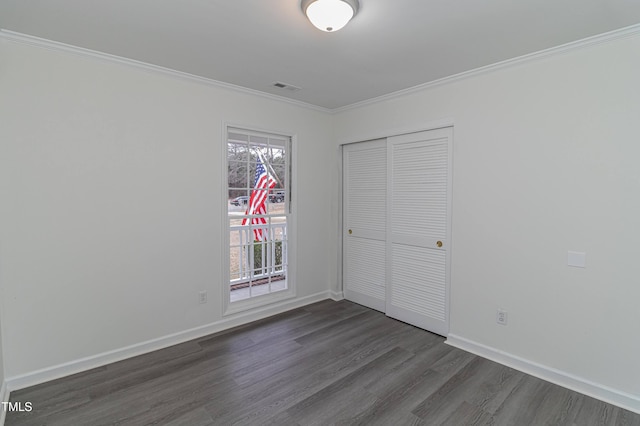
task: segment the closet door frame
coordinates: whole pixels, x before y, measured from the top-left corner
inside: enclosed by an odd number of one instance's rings
[[[345,298],[344,285],[344,262],[345,258],[344,241],[344,233],[347,232],[344,215],[344,169],[343,162],[345,146],[355,143],[379,139],[385,139],[401,135],[446,128],[451,128],[448,152],[448,171],[447,228],[447,238],[448,246],[446,252],[446,287],[445,311],[447,328],[436,333],[446,337],[448,335],[450,320],[451,292],[452,235],[453,200],[453,164],[454,120],[449,118],[429,122],[419,127],[396,129],[374,133],[340,142],[339,147],[339,200],[340,204],[339,227],[339,236],[338,263],[337,292],[332,292],[332,298],[340,300]],[[391,198],[388,192],[386,198]],[[387,284],[387,292],[390,290]]]

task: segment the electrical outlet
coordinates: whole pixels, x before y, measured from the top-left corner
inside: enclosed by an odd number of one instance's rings
[[[496,322],[501,325],[505,325],[506,326],[508,322],[508,312],[502,309],[498,309],[496,315]]]
[[[203,304],[206,303],[207,303],[207,292],[205,291],[200,291],[199,294],[199,303]]]

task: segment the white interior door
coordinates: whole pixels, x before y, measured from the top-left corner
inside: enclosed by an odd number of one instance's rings
[[[386,232],[387,164],[387,148],[386,139],[346,145],[343,149],[343,287],[345,298],[380,311],[385,312],[386,292],[385,288],[386,274]]]
[[[451,150],[452,128],[446,128],[392,137],[388,139],[388,161],[387,232],[387,268],[386,311],[387,315],[442,335],[447,335],[449,327],[449,302],[450,226]]]

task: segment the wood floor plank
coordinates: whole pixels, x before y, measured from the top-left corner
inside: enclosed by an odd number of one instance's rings
[[[494,424],[494,420],[490,413],[477,406],[464,401],[452,412],[452,414],[442,422],[441,426],[457,426],[461,425],[486,426],[490,426]]]
[[[411,411],[423,399],[425,395],[429,395],[436,391],[443,380],[441,374],[430,370],[425,370],[419,374],[411,376],[407,381],[401,384],[398,382],[394,387],[394,391],[390,392],[382,398],[378,396],[378,402],[354,417],[352,424],[357,425],[380,425],[393,424],[409,414],[412,420],[419,419],[419,417],[414,415]]]
[[[374,311],[365,311],[354,316],[342,319],[330,327],[324,327],[295,339],[299,344],[304,345],[310,344],[315,345],[323,345],[328,343],[337,344],[348,341],[353,336],[361,334],[363,330],[370,330],[372,324],[381,325],[385,323],[385,317],[378,312]]]
[[[331,396],[327,401],[320,404],[311,405],[308,410],[297,411],[297,415],[291,415],[291,418],[301,425],[312,426],[332,425],[338,423],[351,424],[350,419],[365,411],[370,407],[379,401],[376,397],[361,389],[354,387]],[[289,409],[286,413],[290,413]]]
[[[460,404],[474,396],[487,380],[499,371],[500,366],[493,362],[477,357],[461,369],[435,392],[418,405],[412,412],[417,416],[432,424],[440,424],[446,420]]]
[[[611,405],[587,396],[583,396],[578,412],[575,419],[575,424],[586,424],[602,426],[608,425],[621,426],[640,426],[640,415],[631,412]]]
[[[349,357],[368,349],[373,343],[366,333],[362,333],[362,327],[354,326],[348,322],[341,325],[337,324],[330,327],[334,333],[333,338],[326,337],[324,330],[317,341],[310,339],[295,339],[296,343],[306,344],[303,350],[286,359],[279,360],[265,367],[251,370],[244,376],[236,378],[240,384],[251,386],[259,385],[263,381],[275,376],[279,376],[280,382],[286,382],[291,375],[297,377],[310,369],[315,370],[324,366],[328,363],[332,364],[345,357]],[[369,321],[369,317],[362,318],[356,317],[363,321],[362,326],[376,327],[379,323],[375,321]],[[355,349],[343,347],[347,343],[362,342],[364,348]],[[377,343],[374,339],[373,344]]]
[[[250,415],[259,424],[258,420],[270,417],[276,410],[285,409],[308,397],[334,381],[338,380],[383,354],[384,345],[378,345],[375,341],[358,351],[340,350],[323,350],[315,352],[322,348],[317,348],[306,362],[295,364],[285,371],[281,371],[245,389],[247,395],[241,400],[231,400],[221,407],[216,403],[214,407],[206,406],[211,410],[216,409],[215,417],[223,424],[238,421],[238,417],[243,419]]]
[[[206,410],[201,407],[189,411],[185,414],[180,416],[174,420],[164,423],[165,426],[211,426],[215,425],[213,420]]]
[[[355,406],[359,405],[365,408],[370,406],[377,402],[377,398],[364,390],[365,386],[389,374],[395,366],[413,356],[408,351],[396,347],[365,364],[351,373],[329,384],[315,393],[294,405],[287,410],[291,418],[302,424],[314,424],[313,418],[319,418],[328,421],[338,411],[348,408],[353,412],[357,411]]]
[[[428,367],[431,363],[449,353],[451,349],[445,345],[441,345],[424,352],[416,354],[411,358],[394,368],[389,375],[384,376],[379,380],[367,386],[366,390],[384,400],[394,399],[398,393],[404,393],[413,381],[422,380],[422,376],[428,376],[428,382],[433,385],[434,391],[442,385],[449,377]],[[428,396],[423,389],[419,396],[420,400],[424,399]]]
[[[525,374],[511,368],[494,363],[495,373],[488,376],[466,400],[484,411],[493,415],[504,403],[509,397],[515,388],[525,375]]]
[[[522,422],[527,422],[540,421],[539,417],[542,405],[547,393],[554,385],[534,377],[525,375],[516,386],[510,396],[497,411],[494,416],[497,424],[522,424]]]
[[[7,412],[6,425],[169,425],[173,426],[250,425],[297,426],[334,424],[339,425],[519,425],[640,426],[639,415],[574,392],[446,345],[443,338],[387,317],[381,313],[347,301],[336,302],[327,300],[175,346],[11,393],[11,402],[32,402],[33,412]]]

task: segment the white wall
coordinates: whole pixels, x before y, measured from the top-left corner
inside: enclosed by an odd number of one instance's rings
[[[4,402],[8,401],[9,397],[5,380],[4,357],[2,330],[3,321],[2,320],[4,310],[3,305],[4,298],[2,292],[2,280],[0,276],[0,402]],[[0,425],[4,425],[6,415],[6,411],[4,409],[0,409]],[[0,271],[2,267],[2,259],[0,256]],[[1,248],[1,241],[0,246]]]
[[[634,397],[640,396],[640,341],[637,337],[640,264],[636,259],[640,211],[640,137],[640,39],[636,37],[596,46],[502,70],[330,116],[314,110],[96,60],[0,40],[0,281],[3,293],[4,376],[9,379],[216,322],[222,319],[220,295],[222,211],[221,147],[224,121],[298,134],[298,187],[314,187],[314,192],[299,191],[298,294],[300,299],[332,288],[337,291],[338,144],[413,129],[447,116],[455,121],[454,154],[451,334]],[[587,269],[567,268],[567,249],[587,252]],[[509,311],[509,326],[494,324],[497,306]],[[209,304],[196,303],[199,289],[209,291]],[[331,179],[332,184],[318,185],[322,178]]]
[[[327,291],[335,276],[325,265],[334,262],[331,235],[318,231],[331,227],[332,188],[317,183],[336,156],[328,140],[332,139],[330,114],[292,104],[158,74],[114,63],[0,40],[0,201],[0,251],[4,304],[5,375],[10,379],[212,323],[222,319],[221,287],[223,210],[222,151],[224,122],[297,134],[298,172],[298,273],[297,292],[298,300]],[[199,304],[197,293],[202,289],[209,291],[209,304]]]
[[[638,337],[640,297],[638,247],[640,235],[640,38],[636,36],[530,62],[400,97],[340,112],[335,119],[337,141],[349,142],[392,133],[397,129],[417,129],[427,123],[447,118],[454,120],[451,333],[463,339],[536,363],[604,389],[609,388],[637,412],[640,408],[640,341]],[[586,251],[586,270],[567,267],[567,250]],[[509,326],[496,325],[495,317],[498,306],[508,310]]]
[[[2,292],[0,287],[0,389],[3,389],[3,386],[5,382],[4,363],[4,355],[2,339]],[[0,402],[4,396],[0,390]],[[0,286],[1,288],[1,281]]]
[[[9,394],[7,390],[5,379],[4,368],[3,354],[2,335],[2,328],[1,319],[2,315],[0,311],[0,402],[6,402],[9,398]],[[0,425],[4,425],[6,414],[3,406],[0,410]],[[1,308],[1,298],[0,300],[0,310]],[[1,296],[1,290],[0,293]]]

